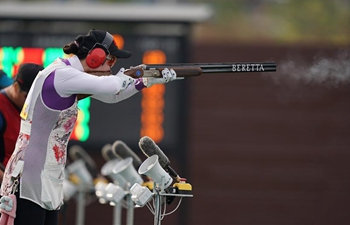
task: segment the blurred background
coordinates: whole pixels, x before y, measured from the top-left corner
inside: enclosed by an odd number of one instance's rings
[[[99,170],[106,162],[101,155],[101,148],[106,144],[122,139],[142,160],[147,159],[140,150],[138,144],[140,138],[146,135],[152,137],[169,158],[174,169],[191,184],[193,197],[184,199],[176,211],[162,220],[162,224],[201,225],[213,224],[228,225],[344,225],[350,223],[350,137],[350,0],[223,0],[201,1],[197,0],[109,1],[0,1],[0,66],[9,75],[14,74],[19,63],[29,60],[40,60],[44,64],[52,61],[53,57],[62,56],[61,47],[92,28],[109,30],[119,41],[120,47],[134,52],[132,59],[118,61],[115,69],[143,63],[168,63],[189,62],[193,63],[242,62],[277,62],[277,72],[207,74],[170,83],[115,105],[108,105],[90,100],[80,105],[81,124],[70,143],[82,146],[94,160]],[[113,208],[107,204],[101,204],[95,199],[85,206],[85,225],[97,225],[113,224]],[[61,224],[76,224],[77,199],[73,197],[67,201],[60,220]],[[153,215],[146,207],[135,210],[134,223],[140,225],[153,223]],[[167,211],[174,210],[176,202],[168,206]]]

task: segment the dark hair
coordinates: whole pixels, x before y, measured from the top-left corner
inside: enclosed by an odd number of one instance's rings
[[[75,41],[65,45],[63,48],[64,53],[69,54],[73,54],[77,55],[79,59],[85,59],[90,51],[92,46],[98,41],[93,38],[94,37],[84,35],[80,35],[76,37]]]
[[[86,55],[88,54],[77,54],[79,53],[79,49],[78,45],[80,45],[75,41],[73,42],[72,42],[68,44],[64,45],[63,49],[64,53],[69,54],[74,54],[78,56],[80,58],[78,59],[82,59],[86,58]]]

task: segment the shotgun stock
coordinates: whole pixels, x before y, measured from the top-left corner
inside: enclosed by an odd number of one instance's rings
[[[204,73],[239,73],[262,72],[275,72],[277,69],[277,64],[274,62],[248,62],[246,63],[180,63],[158,64],[147,64],[137,67],[135,67],[125,70],[125,74],[130,76],[134,78],[147,77],[161,77],[161,71],[165,68],[174,69],[178,77],[189,77],[198,76]]]

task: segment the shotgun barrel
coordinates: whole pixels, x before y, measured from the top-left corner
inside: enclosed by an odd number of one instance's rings
[[[134,78],[145,77],[161,77],[161,71],[165,68],[170,68],[175,70],[178,77],[187,77],[198,76],[204,73],[232,73],[267,72],[273,72],[277,70],[277,64],[274,62],[233,62],[229,63],[177,63],[155,64],[146,64],[142,66],[129,69],[124,72],[125,74],[130,76]]]
[[[202,69],[202,73],[228,73],[251,72],[273,72],[277,70],[277,64],[274,62],[229,62],[227,63],[177,63],[155,64],[146,64],[146,69],[156,68],[155,69],[168,68],[189,67],[187,68],[198,67]]]

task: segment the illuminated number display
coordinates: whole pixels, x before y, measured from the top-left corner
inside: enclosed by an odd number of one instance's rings
[[[156,142],[162,141],[164,134],[163,124],[164,120],[164,112],[163,114],[164,106],[164,102],[165,84],[156,84],[152,88],[148,89],[147,88],[142,90],[143,95],[142,99],[141,128],[141,136],[148,136]],[[143,64],[161,64],[166,62],[166,56],[164,52],[160,50],[149,50],[144,53],[143,58]]]
[[[68,56],[63,53],[62,48],[33,48],[11,47],[2,47],[0,50],[0,68],[9,76],[13,77],[17,72],[19,65],[23,63],[35,63],[43,65],[45,67],[48,65],[58,57],[64,58]],[[89,137],[90,130],[89,126],[90,114],[89,110],[90,104],[90,98],[86,98],[86,99],[79,101],[78,105],[79,109],[77,122],[70,139],[85,142]]]

